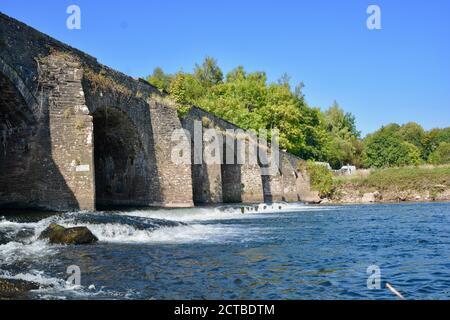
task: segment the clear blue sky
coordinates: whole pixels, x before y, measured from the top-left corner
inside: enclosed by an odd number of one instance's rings
[[[149,75],[156,66],[161,66],[166,72],[189,71],[207,55],[215,57],[225,72],[238,65],[244,65],[248,71],[266,71],[270,80],[275,81],[286,71],[292,78],[292,85],[304,80],[307,101],[312,106],[326,108],[336,99],[344,109],[355,114],[359,128],[365,134],[391,122],[403,123],[414,120],[426,128],[450,126],[450,0],[337,0],[333,1],[317,0],[300,1],[228,0],[215,1],[185,0],[130,0],[126,1],[104,0],[55,0],[51,1],[1,0],[0,10],[58,39],[95,56],[103,63],[135,77]],[[369,4],[379,4],[382,14],[382,30],[369,31],[366,27],[366,10]],[[82,30],[68,30],[66,26],[66,8],[71,4],[79,5],[82,12]]]

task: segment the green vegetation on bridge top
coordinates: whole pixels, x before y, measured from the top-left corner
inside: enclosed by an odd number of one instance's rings
[[[409,123],[404,125],[390,124],[362,139],[356,127],[355,117],[350,113],[346,112],[335,102],[325,111],[308,106],[302,92],[303,82],[292,88],[287,74],[283,75],[277,83],[268,83],[266,74],[262,72],[247,73],[243,67],[239,66],[224,76],[215,59],[207,57],[201,65],[196,65],[193,73],[179,72],[175,74],[167,74],[160,68],[156,68],[151,76],[146,79],[161,91],[168,93],[178,106],[181,112],[185,112],[194,104],[243,128],[257,130],[278,128],[280,133],[280,147],[302,158],[328,162],[336,169],[346,164],[352,164],[358,167],[373,167],[380,168],[397,166],[418,165],[426,163],[439,164],[450,163],[450,128],[426,131],[417,123]]]

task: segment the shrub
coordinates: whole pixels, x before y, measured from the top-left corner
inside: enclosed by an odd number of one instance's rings
[[[329,197],[333,194],[334,188],[333,177],[332,173],[326,166],[316,163],[312,161],[307,161],[307,170],[310,177],[311,189],[318,191],[321,197]]]
[[[442,164],[446,164],[450,163],[450,143],[444,142],[443,142],[439,144],[439,146],[430,154],[429,158],[429,162],[433,164],[439,165]]]

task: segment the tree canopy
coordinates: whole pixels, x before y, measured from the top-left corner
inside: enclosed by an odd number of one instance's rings
[[[247,72],[243,66],[239,66],[224,75],[214,58],[206,57],[201,64],[196,64],[192,73],[180,71],[174,74],[167,74],[160,68],[156,68],[147,80],[162,92],[169,94],[182,111],[194,104],[245,129],[278,129],[280,134],[279,139],[280,147],[307,160],[326,161],[334,168],[339,168],[343,165],[350,164],[360,167],[386,167],[418,164],[427,162],[434,163],[450,162],[448,155],[450,140],[450,128],[425,131],[419,124],[411,122],[404,125],[390,124],[362,139],[357,127],[355,115],[344,111],[336,101],[325,111],[309,106],[306,102],[302,90],[305,84],[299,83],[292,89],[289,74],[283,74],[276,83],[269,83],[265,72]]]

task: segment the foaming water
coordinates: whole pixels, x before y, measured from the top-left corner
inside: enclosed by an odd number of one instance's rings
[[[303,299],[394,299],[393,295],[386,290],[367,290],[367,266],[378,265],[382,272],[382,283],[390,282],[408,299],[447,299],[450,291],[448,275],[450,244],[450,204],[419,204],[356,206],[311,206],[300,204],[277,203],[272,205],[265,204],[193,208],[189,209],[146,209],[119,211],[62,213],[41,216],[1,213],[0,224],[0,277],[32,281],[40,284],[40,289],[31,293],[31,297],[37,299]],[[50,223],[57,223],[65,227],[86,226],[100,239],[98,244],[86,246],[70,246],[52,245],[38,236]],[[77,286],[67,283],[67,266],[78,265],[81,271],[81,285]]]
[[[182,209],[178,209],[166,210],[162,209],[156,210],[139,210],[127,212],[127,215],[139,217],[144,217],[158,219],[162,219],[185,222],[200,221],[232,220],[235,219],[261,219],[265,218],[269,219],[277,216],[281,213],[292,212],[312,211],[318,209],[318,207],[307,206],[301,203],[275,203],[273,204],[263,204],[231,206],[205,207]],[[329,210],[334,207],[322,207],[321,210]]]

